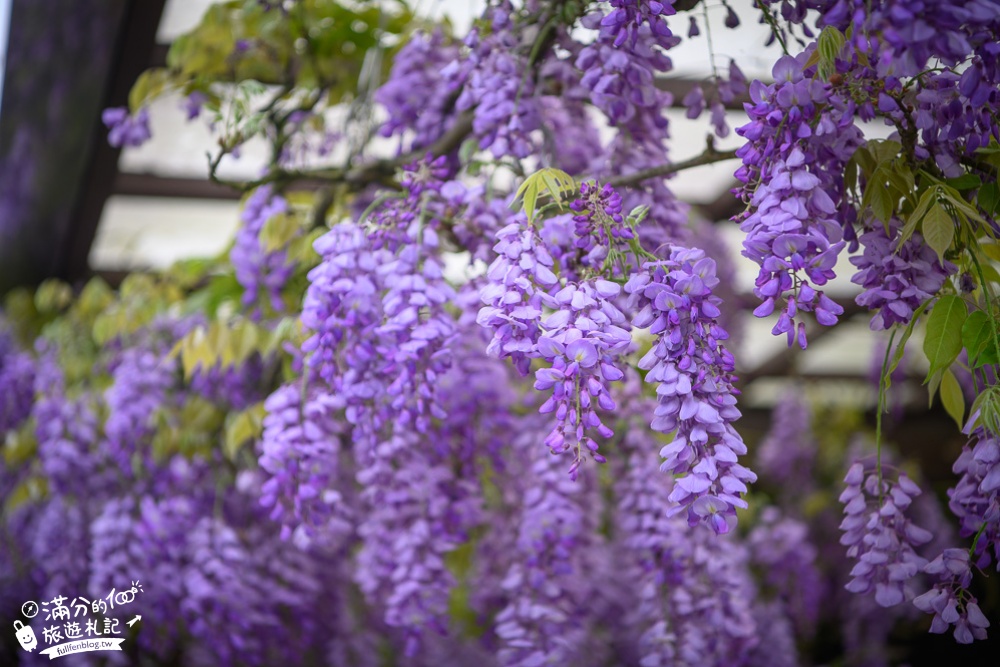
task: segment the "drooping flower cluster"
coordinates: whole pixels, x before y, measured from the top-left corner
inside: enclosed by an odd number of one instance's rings
[[[616,365],[615,358],[628,350],[631,344],[628,321],[611,300],[622,292],[619,284],[599,279],[593,283],[569,284],[553,296],[559,309],[542,323],[547,332],[538,340],[538,355],[550,365],[536,371],[535,390],[553,393],[539,409],[543,414],[554,412],[558,422],[544,442],[557,454],[574,449],[574,461],[570,472],[573,477],[582,462],[585,450],[597,460],[603,462],[605,458],[597,452],[599,444],[587,433],[595,431],[607,439],[614,434],[600,419],[593,403],[607,411],[613,411],[616,406],[610,392],[610,383],[621,380],[624,374]]]
[[[680,476],[669,497],[676,506],[671,512],[686,511],[689,524],[707,523],[718,533],[727,533],[736,522],[736,508],[748,506],[742,496],[757,475],[737,462],[748,450],[732,424],[740,415],[733,386],[734,358],[722,345],[728,335],[716,322],[720,312],[718,299],[711,294],[716,282],[714,262],[698,250],[673,248],[668,261],[648,263],[645,271],[630,278],[625,287],[636,327],[646,328],[657,337],[652,347],[639,363],[639,367],[648,371],[645,381],[657,384],[658,405],[651,425],[654,430],[666,433],[675,432],[673,441],[660,451],[665,461],[661,469]]]
[[[762,588],[769,593],[804,636],[811,636],[815,631],[826,590],[817,566],[818,550],[810,540],[809,527],[805,522],[783,515],[779,509],[772,506],[764,509],[757,524],[748,535],[747,545],[752,561],[762,572]]]
[[[456,104],[458,110],[474,110],[473,131],[480,141],[480,147],[491,152],[497,158],[509,155],[521,159],[530,156],[535,148],[530,134],[541,127],[541,118],[535,98],[534,79],[530,76],[522,76],[528,67],[528,59],[519,53],[520,40],[514,21],[514,8],[508,0],[504,0],[488,9],[491,32],[483,37],[473,30],[465,41],[470,50],[467,66],[472,68]]]
[[[176,379],[176,361],[162,358],[159,350],[143,346],[126,349],[112,374],[113,383],[104,393],[109,413],[104,428],[108,453],[123,473],[128,474],[136,463],[149,455],[144,446],[155,431],[154,419],[156,411],[163,405],[168,391]]]
[[[289,539],[293,530],[302,527],[302,538],[335,541],[345,532],[345,500],[336,489],[339,481],[340,425],[333,414],[343,405],[336,397],[319,395],[312,390],[303,402],[301,385],[285,385],[266,400],[259,464],[270,476],[261,488],[261,505],[272,508],[270,518],[283,524],[282,538]]]
[[[0,433],[17,428],[30,413],[33,399],[35,367],[30,354],[18,349],[13,337],[2,328],[2,322],[0,322],[0,389]]]
[[[724,538],[713,534],[706,526],[697,525],[692,529],[680,516],[671,516],[664,509],[672,503],[672,483],[669,477],[647,473],[647,466],[655,463],[655,441],[636,424],[625,432],[624,445],[630,453],[629,468],[615,482],[617,497],[616,524],[621,536],[621,553],[626,556],[625,571],[637,601],[628,614],[629,629],[633,633],[638,664],[654,666],[714,664],[745,664],[758,638],[753,609],[758,595],[744,567],[748,561],[746,549],[728,536]]]
[[[302,347],[309,386],[303,413],[294,386],[286,387],[267,401],[271,413],[264,436],[262,465],[273,476],[265,484],[267,502],[277,507],[295,497],[293,523],[302,520],[305,507],[321,519],[341,513],[337,459],[341,456],[329,435],[339,431],[334,415],[342,413],[352,446],[354,474],[360,486],[355,523],[361,547],[353,576],[370,602],[383,608],[385,624],[404,633],[404,652],[411,657],[427,647],[427,631],[445,632],[450,591],[456,582],[444,566],[444,554],[456,548],[477,519],[476,496],[457,476],[455,451],[436,429],[449,414],[442,402],[439,384],[453,363],[457,331],[453,315],[446,310],[456,294],[443,275],[437,230],[442,222],[431,212],[447,208],[441,196],[443,161],[415,165],[402,179],[407,192],[376,211],[368,227],[343,222],[314,243],[322,261],[309,275],[310,285],[304,301],[302,321],[310,336]],[[441,443],[439,447],[425,447],[424,437]],[[319,430],[316,417],[330,426]]]
[[[960,477],[954,488],[948,490],[949,507],[959,520],[960,532],[963,537],[976,536],[973,555],[977,567],[984,569],[993,564],[1000,570],[1000,440],[981,427],[972,432],[973,445],[965,447],[953,466],[953,472]]]
[[[281,292],[294,270],[284,249],[267,250],[261,234],[266,224],[275,216],[289,214],[289,208],[285,199],[273,193],[270,187],[265,185],[257,189],[247,200],[241,216],[242,225],[238,231],[230,256],[237,279],[244,289],[243,304],[248,307],[252,306],[262,297],[267,297],[272,308],[280,313],[284,308]]]
[[[431,34],[419,33],[413,36],[400,51],[394,60],[392,69],[386,82],[375,94],[375,99],[384,106],[388,114],[388,119],[381,129],[383,136],[391,136],[411,131],[410,150],[417,150],[428,147],[444,134],[454,117],[454,98],[462,82],[450,80],[442,70],[460,56],[458,47],[447,43],[444,36],[439,30]]]
[[[852,465],[845,479],[847,486],[838,499],[845,505],[841,543],[848,547],[847,556],[858,560],[851,572],[852,579],[846,589],[859,595],[874,590],[875,602],[884,607],[891,607],[913,598],[913,592],[907,585],[928,562],[914,550],[932,539],[931,534],[908,519],[905,513],[915,497],[921,493],[919,487],[902,472],[894,482],[881,478],[873,471],[866,475],[864,465],[860,462]]]
[[[626,127],[636,135],[647,129],[666,127],[666,120],[662,113],[664,97],[653,85],[654,76],[671,68],[670,60],[662,51],[675,45],[679,40],[673,36],[664,17],[674,12],[670,3],[655,3],[658,7],[646,2],[620,2],[606,15],[596,11],[583,19],[584,27],[601,30],[598,39],[580,52],[575,65],[585,72],[581,84],[591,91],[591,100],[596,107],[605,113],[613,125]]]
[[[496,619],[496,633],[501,645],[498,654],[501,665],[566,664],[585,659],[587,648],[598,648],[587,640],[596,611],[591,605],[600,599],[594,595],[597,581],[593,576],[593,563],[587,562],[600,538],[594,527],[598,518],[591,510],[596,488],[592,469],[575,481],[568,478],[558,460],[531,443],[524,443],[522,455],[532,457],[529,472],[531,483],[526,485],[516,538],[517,555],[504,577],[502,586],[509,600]]]
[[[897,241],[902,225],[898,220],[892,220],[889,236],[881,226],[865,233],[858,238],[864,250],[862,255],[850,258],[859,271],[851,278],[852,282],[864,288],[864,292],[856,298],[858,304],[877,312],[873,317],[870,325],[872,330],[888,329],[895,324],[908,324],[915,310],[939,291],[948,275],[956,270],[949,261],[942,266],[932,248],[926,244],[919,233],[915,233],[897,249]]]
[[[553,271],[553,260],[537,232],[518,220],[509,224],[497,232],[497,244],[493,247],[496,257],[488,270],[489,283],[480,291],[484,307],[480,310],[477,322],[494,333],[487,351],[500,358],[510,358],[518,372],[525,376],[528,372],[531,358],[537,355],[536,347],[542,332],[540,323],[543,305],[556,306],[549,290],[558,285],[558,278]]]
[[[844,245],[842,217],[843,169],[863,139],[850,114],[841,114],[830,105],[830,85],[804,76],[802,66],[806,53],[796,58],[785,56],[773,67],[774,84],[767,85],[755,80],[750,87],[751,104],[747,108],[751,121],[736,131],[748,141],[736,153],[744,162],[735,175],[746,185],[744,195],[750,206],[740,225],[746,235],[743,254],[761,265],[753,293],[764,302],[753,312],[761,318],[777,310],[780,314],[772,333],[786,335],[790,346],[796,339],[803,349],[807,345],[804,321],[795,322],[799,312],[813,312],[820,324],[833,325],[844,309],[817,289],[834,277],[833,267]]]
[[[954,636],[957,642],[965,644],[972,643],[975,639],[984,640],[987,636],[986,630],[991,624],[982,612],[975,597],[970,594],[967,590],[972,580],[969,552],[963,549],[949,548],[927,564],[923,571],[938,580],[932,589],[914,599],[914,605],[923,612],[933,614],[934,618],[929,632],[944,633],[954,624]]]
[[[106,108],[102,113],[102,121],[109,130],[108,140],[111,145],[117,148],[141,146],[152,137],[149,127],[149,114],[148,109],[144,107],[135,114],[131,115],[126,107]]]

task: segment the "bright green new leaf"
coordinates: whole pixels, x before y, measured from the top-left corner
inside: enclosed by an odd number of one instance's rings
[[[73,298],[72,288],[67,284],[56,279],[47,279],[38,288],[35,294],[35,305],[39,313],[49,313],[53,314],[61,311],[69,305]]]
[[[247,443],[260,437],[263,429],[262,425],[265,412],[263,403],[259,402],[240,412],[229,414],[226,419],[224,443],[224,452],[228,459],[235,460],[241,448]]]
[[[976,425],[984,428],[995,436],[1000,436],[1000,385],[992,385],[986,387],[975,400],[970,411],[972,415],[978,414]]]
[[[281,213],[272,216],[264,223],[260,233],[260,240],[263,250],[268,253],[284,249],[299,232],[301,228],[301,220],[293,213]]]
[[[923,349],[930,365],[928,380],[937,372],[951,365],[962,349],[962,331],[968,312],[965,302],[957,296],[947,295],[941,297],[932,309],[928,320]]]
[[[942,376],[940,387],[941,400],[946,412],[954,419],[960,430],[963,425],[965,406],[965,402],[963,392],[951,369],[945,369]]]
[[[548,168],[538,171],[526,178],[518,190],[512,208],[516,210],[519,201],[529,223],[533,223],[535,215],[538,209],[538,199],[542,194],[547,192],[557,204],[561,204],[563,194],[568,194],[576,191],[576,183],[572,176],[558,169]]]
[[[994,243],[980,243],[980,248],[985,255],[991,260],[1000,262],[1000,244]]]
[[[835,62],[840,53],[845,41],[845,35],[833,26],[827,26],[821,32],[818,39],[818,43],[816,51],[819,55],[818,62],[818,73],[822,78],[827,79],[835,70]]]
[[[940,262],[944,264],[944,255],[951,246],[955,235],[955,225],[951,216],[940,203],[930,208],[922,222],[922,232],[925,240],[928,244],[937,254]]]
[[[130,90],[128,104],[130,112],[134,114],[165,92],[173,85],[170,70],[163,68],[147,69],[141,74]]]

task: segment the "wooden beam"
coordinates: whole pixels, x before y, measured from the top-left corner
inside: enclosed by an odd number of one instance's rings
[[[238,191],[212,182],[207,179],[159,176],[155,174],[118,172],[114,180],[113,194],[146,197],[162,197],[219,200],[239,200],[242,196]]]
[[[82,185],[69,228],[56,249],[55,274],[67,281],[79,280],[87,274],[89,254],[106,201],[113,191],[120,150],[109,146],[107,139],[107,130],[98,117],[91,130],[91,150],[89,164],[83,175]],[[119,28],[112,63],[112,69],[106,84],[102,108],[126,106],[131,86],[148,65],[166,0],[129,0]]]

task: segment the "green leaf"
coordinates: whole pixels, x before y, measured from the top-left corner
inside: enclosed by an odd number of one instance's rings
[[[887,227],[895,207],[895,203],[887,185],[887,174],[883,167],[878,166],[868,181],[862,199],[862,208],[870,208],[874,216]]]
[[[928,390],[928,409],[933,406],[934,398],[942,381],[943,375],[943,371],[939,370],[932,375],[927,382]]]
[[[868,149],[876,163],[881,163],[888,162],[896,158],[902,149],[902,144],[896,141],[887,139],[885,140],[870,140],[867,145]]]
[[[48,313],[53,314],[60,312],[70,304],[73,297],[72,288],[67,284],[56,279],[48,279],[41,284],[37,289],[34,298],[35,306],[38,312],[44,314]]]
[[[931,378],[936,372],[950,366],[962,349],[962,329],[967,318],[967,306],[961,298],[951,295],[941,296],[931,311],[927,324],[927,330],[923,345],[923,349],[930,365],[927,378]]]
[[[950,369],[945,369],[942,376],[940,388],[941,401],[946,411],[955,421],[960,430],[963,425],[965,405],[964,396],[962,389],[954,375]]]
[[[301,228],[301,220],[293,213],[280,213],[271,217],[264,223],[260,233],[260,240],[263,250],[268,253],[274,252],[285,248],[289,243],[299,232]]]
[[[835,62],[840,53],[845,41],[844,33],[832,26],[827,26],[820,33],[816,50],[819,54],[818,65],[818,73],[823,79],[827,79],[835,70]]]
[[[978,414],[975,425],[984,427],[995,436],[1000,436],[1000,385],[992,385],[985,388],[975,400],[970,411],[972,415]]]
[[[912,235],[930,208],[937,203],[938,192],[936,187],[930,187],[925,190],[921,196],[915,208],[908,218],[897,243],[896,251],[898,252],[902,246]]]
[[[978,188],[982,185],[982,181],[976,174],[966,173],[961,176],[952,178],[945,179],[945,183],[954,188],[960,191],[969,191]]]
[[[970,364],[980,354],[991,336],[991,331],[989,323],[989,319],[985,312],[978,310],[974,310],[967,318],[962,329],[962,339],[963,345],[968,353]]]
[[[978,196],[978,205],[985,211],[987,215],[992,216],[995,214],[1000,203],[1000,188],[995,182],[984,185],[979,191]]]
[[[922,230],[925,241],[937,254],[940,262],[944,265],[944,256],[954,240],[955,226],[952,217],[942,205],[937,204],[928,211],[922,222]]]
[[[967,351],[970,367],[978,368],[988,364],[997,364],[1000,357],[996,348],[993,325],[988,315],[979,309],[969,315],[963,327],[962,334],[963,345]]]
[[[134,114],[165,92],[172,83],[171,72],[164,68],[147,69],[141,74],[132,87],[129,94],[128,104],[130,112]]]
[[[238,413],[232,413],[226,417],[224,444],[224,453],[230,461],[235,460],[240,450],[246,443],[255,440],[261,436],[263,429],[262,425],[265,414],[264,404],[260,402]]]
[[[991,260],[1000,262],[1000,244],[992,243],[981,243],[980,248],[985,255]]]
[[[516,211],[518,202],[520,202],[530,224],[532,224],[538,208],[538,199],[540,195],[547,192],[557,204],[562,205],[562,194],[576,191],[576,183],[572,176],[558,169],[545,168],[527,177],[517,191],[512,207]]]

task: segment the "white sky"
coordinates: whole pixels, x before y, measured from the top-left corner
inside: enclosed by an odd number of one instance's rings
[[[10,17],[13,0],[0,0],[0,107],[2,107],[4,77],[6,65],[6,59]]]

